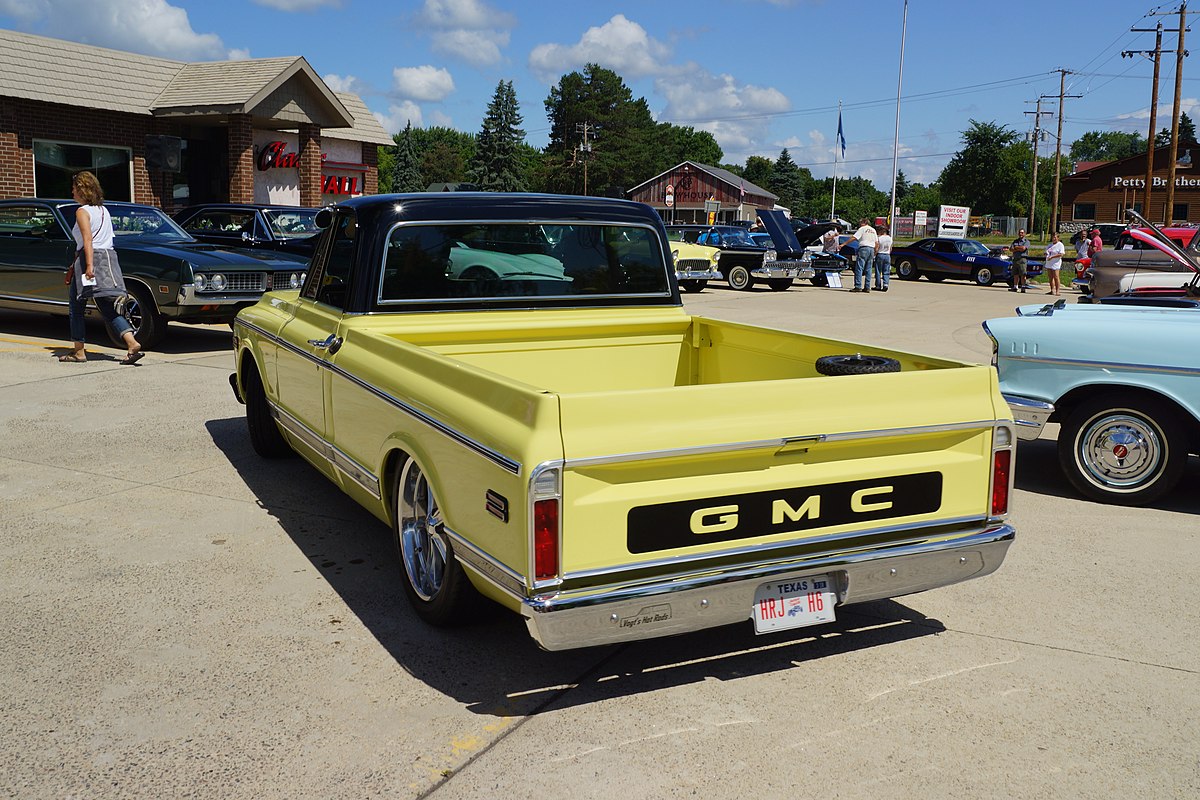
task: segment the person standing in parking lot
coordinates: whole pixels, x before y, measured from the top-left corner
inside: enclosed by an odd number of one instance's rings
[[[1099,229],[1093,229],[1090,233],[1088,251],[1088,257],[1092,258],[1103,249],[1103,245]]]
[[[859,221],[859,226],[854,235],[854,239],[858,242],[857,255],[854,267],[854,288],[850,291],[855,292],[871,293],[871,271],[877,243],[877,234],[867,219],[863,218]]]
[[[1027,256],[1030,244],[1023,229],[1018,232],[1018,238],[1009,246],[1012,253],[1011,266],[1011,284],[1008,291],[1018,291],[1025,293],[1027,288]]]
[[[103,204],[103,194],[98,180],[92,172],[82,171],[72,177],[72,196],[78,206],[75,212],[76,223],[71,230],[77,246],[75,258],[66,272],[64,283],[69,284],[69,323],[73,346],[72,352],[58,357],[60,362],[86,362],[84,316],[88,299],[93,299],[105,322],[127,347],[127,355],[119,363],[133,365],[144,355],[130,324],[115,308],[115,300],[127,294],[114,245],[114,233],[111,214]]]
[[[1061,280],[1061,270],[1065,248],[1058,234],[1054,233],[1050,244],[1046,247],[1044,268],[1049,278],[1050,290],[1046,293],[1058,296],[1060,292]]]
[[[888,291],[890,283],[892,238],[888,227],[884,225],[877,228],[878,237],[874,265],[874,288],[884,292]]]

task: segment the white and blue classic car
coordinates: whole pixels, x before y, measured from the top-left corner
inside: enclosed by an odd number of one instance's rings
[[[1142,505],[1156,501],[1180,482],[1190,454],[1200,453],[1200,352],[1195,343],[1200,337],[1200,309],[1125,305],[1067,305],[1062,300],[1052,305],[1019,307],[1016,317],[987,320],[983,327],[992,339],[1001,390],[1012,409],[1021,439],[1037,439],[1047,422],[1059,422],[1058,453],[1061,468],[1075,488],[1089,498],[1122,505]]]

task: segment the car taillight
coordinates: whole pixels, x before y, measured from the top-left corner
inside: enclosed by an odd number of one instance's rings
[[[1009,492],[1012,458],[1012,453],[1011,449],[993,451],[993,464],[991,510],[992,516],[1002,516],[1008,513],[1009,499]]]
[[[561,469],[556,465],[543,465],[536,470],[530,484],[531,514],[530,546],[532,553],[531,571],[534,585],[557,581],[560,576],[560,525],[561,493]]]
[[[545,499],[534,502],[534,574],[537,581],[551,580],[557,577],[559,568],[558,540],[559,518],[559,499]]]

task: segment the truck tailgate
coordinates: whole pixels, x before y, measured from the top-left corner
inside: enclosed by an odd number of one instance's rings
[[[560,395],[564,451],[562,572],[566,584],[582,586],[617,569],[671,569],[667,564],[802,548],[836,548],[839,540],[872,536],[881,544],[905,538],[905,529],[985,519],[989,515],[994,423],[1008,413],[998,392],[994,370],[984,367],[965,367],[867,375],[676,387],[672,389]]]

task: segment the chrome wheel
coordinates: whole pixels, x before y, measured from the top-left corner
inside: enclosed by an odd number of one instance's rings
[[[1110,394],[1089,398],[1073,410],[1063,422],[1058,441],[1059,459],[1067,478],[1083,494],[1093,499],[1125,505],[1142,505],[1161,497],[1178,483],[1186,466],[1188,433],[1176,408],[1163,400],[1151,397],[1131,397],[1134,391],[1124,392],[1124,397]]]
[[[397,523],[400,553],[409,585],[419,599],[432,602],[444,585],[448,560],[448,545],[442,530],[442,520],[436,499],[420,467],[414,459],[410,459],[405,466],[398,486],[397,507],[398,516]]]

